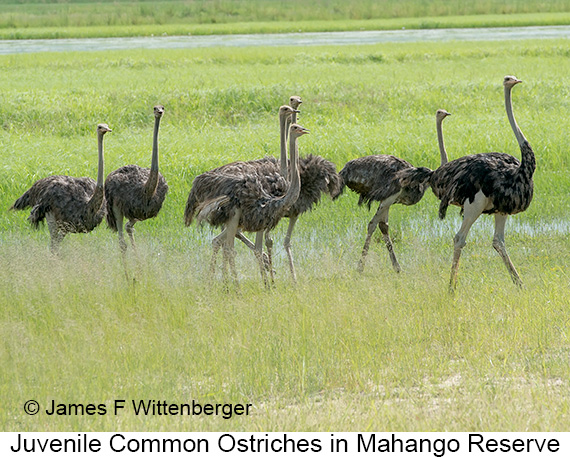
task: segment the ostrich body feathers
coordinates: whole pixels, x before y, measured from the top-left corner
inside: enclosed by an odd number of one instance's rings
[[[373,201],[382,201],[393,195],[401,192],[395,203],[400,203],[406,205],[413,205],[420,201],[429,185],[432,170],[424,167],[414,167],[406,161],[391,155],[373,155],[350,160],[339,173],[345,185],[360,195],[358,205],[367,204],[369,208]]]
[[[14,203],[11,209],[22,210],[32,207],[28,220],[36,230],[40,223],[44,221],[48,213],[52,214],[60,230],[65,233],[84,233],[92,231],[96,226],[100,224],[105,215],[103,189],[96,186],[96,181],[88,177],[72,177],[61,175],[55,175],[38,180]],[[95,199],[90,204],[91,198]]]
[[[495,152],[491,153],[483,153],[465,156],[447,163],[434,172],[431,179],[431,186],[434,193],[440,200],[439,217],[443,219],[450,204],[463,207],[466,201],[473,202],[476,194],[480,191],[492,201],[492,208],[485,210],[484,213],[491,214],[497,213],[508,214],[515,214],[527,210],[533,198],[533,184],[532,177],[535,167],[535,161],[529,143],[525,142],[521,148],[524,159],[523,164],[516,158],[508,154]]]
[[[288,184],[279,173],[279,161],[271,156],[248,162],[234,162],[201,174],[195,178],[186,204],[184,216],[186,225],[190,225],[194,217],[203,203],[224,196],[235,197],[232,186],[237,184],[246,174],[255,175],[257,180],[255,185],[263,186],[265,196],[281,197],[287,192]],[[299,167],[301,183],[301,190],[298,198],[291,208],[285,212],[284,217],[297,216],[313,208],[319,201],[323,193],[329,194],[333,198],[337,197],[341,189],[341,180],[333,163],[321,157],[309,154],[308,156],[299,159]],[[212,225],[221,225],[216,218],[210,217],[205,219],[211,221]],[[251,191],[253,184],[250,180],[248,187]],[[219,213],[220,218],[227,217]]]
[[[113,211],[113,207],[119,208],[124,217],[133,221],[140,221],[155,217],[159,212],[165,199],[166,194],[168,190],[168,186],[163,176],[158,172],[157,186],[153,194],[149,197],[146,190],[145,185],[149,178],[151,173],[150,168],[145,168],[135,165],[128,165],[120,168],[109,174],[105,182],[105,194],[107,205],[107,222],[109,226],[113,231],[117,231],[117,222]]]

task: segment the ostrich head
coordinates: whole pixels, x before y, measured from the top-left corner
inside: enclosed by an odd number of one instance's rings
[[[514,76],[508,75],[504,77],[504,81],[503,83],[506,88],[510,88],[519,83],[522,83],[522,80],[520,80]]]
[[[446,117],[452,114],[448,112],[447,111],[442,109],[438,109],[436,112],[436,117],[438,120],[442,120]]]
[[[296,109],[292,108],[293,107],[286,105],[284,105],[279,108],[279,117],[285,116],[283,117],[287,118],[289,117],[294,113],[298,113],[300,112]]]
[[[157,105],[155,106],[154,107],[154,114],[156,118],[161,118],[164,113],[165,108],[164,107],[163,105]]]
[[[294,108],[292,109],[298,109],[298,108],[302,102],[301,97],[295,95],[290,97],[290,106]]]
[[[309,134],[310,133],[307,129],[303,127],[298,124],[292,124],[290,128],[290,135],[293,137],[297,137],[301,136],[305,134]]]
[[[97,125],[97,133],[100,134],[104,134],[108,132],[112,132],[112,131],[107,124],[102,123]]]

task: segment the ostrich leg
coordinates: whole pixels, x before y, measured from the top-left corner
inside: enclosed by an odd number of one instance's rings
[[[265,231],[265,243],[267,250],[267,254],[263,253],[262,254],[265,267],[269,272],[272,285],[274,282],[274,270],[272,264],[272,249],[274,243],[269,230]]]
[[[455,289],[457,284],[457,278],[459,263],[461,252],[466,243],[466,239],[469,231],[472,225],[483,212],[488,204],[488,200],[481,191],[476,194],[473,202],[471,203],[467,201],[464,205],[464,214],[462,224],[454,239],[454,251],[449,288],[452,293]]]
[[[505,226],[508,216],[508,215],[496,213],[495,216],[495,231],[493,241],[493,247],[499,254],[508,270],[515,285],[522,287],[523,285],[522,281],[507,252],[505,245],[504,234]]]
[[[401,272],[401,268],[395,255],[391,239],[390,240],[388,220],[389,216],[389,206],[386,206],[380,214],[379,227],[383,235],[383,238],[390,257],[391,262],[394,270],[397,273]]]
[[[46,220],[47,222],[51,240],[50,243],[50,249],[51,253],[55,255],[59,254],[59,250],[61,242],[65,235],[60,228],[57,222],[51,213],[47,213],[46,216]]]
[[[294,227],[298,219],[298,216],[290,216],[289,221],[288,227],[284,243],[284,247],[288,257],[290,270],[292,278],[295,283],[297,280],[296,273],[292,256],[291,247],[291,240]]]
[[[136,247],[134,239],[134,225],[136,221],[129,220],[125,225],[125,229],[130,239],[133,249],[136,254]]]
[[[236,238],[241,241],[251,250],[255,252],[255,244],[250,241],[241,231],[240,229],[236,234]],[[271,271],[270,268],[271,261],[268,256],[268,254],[262,252],[262,256],[265,267],[267,270]],[[266,235],[266,241],[267,239],[267,233]],[[271,246],[272,244],[272,239],[271,241]],[[270,249],[269,246],[268,249]]]
[[[270,288],[267,278],[266,271],[262,255],[263,243],[263,238],[264,232],[260,231],[256,233],[255,251],[254,251],[260,268],[260,272],[265,288]]]
[[[116,220],[116,224],[119,240],[119,245],[122,252],[125,253],[127,248],[127,245],[124,238],[123,229],[123,215],[120,209],[118,209],[115,205],[112,209]]]
[[[380,203],[377,212],[368,224],[368,230],[361,257],[357,269],[361,273],[364,269],[366,256],[367,256],[371,239],[374,232],[380,223],[382,223],[380,227],[383,234],[384,239],[393,267],[396,272],[400,272],[401,270],[400,266],[395,256],[392,243],[388,231],[388,216],[389,208],[396,200],[399,196],[400,193],[396,193]]]
[[[226,237],[226,229],[224,228],[220,234],[215,237],[212,241],[212,248],[213,250],[210,265],[210,275],[213,276],[215,272],[215,267],[217,258],[217,254],[220,248],[224,245]],[[225,268],[225,264],[224,266],[223,268]],[[225,260],[225,255],[224,258]]]
[[[237,232],[242,210],[238,209],[226,225],[224,230],[226,233],[224,243],[224,262],[228,264],[230,269],[230,273],[235,283],[237,284],[237,273],[235,265],[235,258],[234,239]],[[224,276],[225,274],[225,266],[224,268]]]

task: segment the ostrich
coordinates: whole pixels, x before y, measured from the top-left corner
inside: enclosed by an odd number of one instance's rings
[[[508,215],[515,214],[526,210],[530,204],[533,196],[533,176],[536,166],[534,153],[529,143],[518,126],[514,117],[512,108],[511,91],[514,86],[522,81],[513,76],[505,76],[503,83],[504,87],[505,106],[508,119],[521,151],[521,161],[510,155],[496,152],[468,155],[447,163],[434,172],[431,178],[431,186],[434,193],[440,200],[439,217],[444,218],[449,204],[460,206],[463,212],[463,220],[460,229],[454,237],[454,251],[449,289],[454,290],[456,286],[460,255],[470,228],[481,214],[495,214],[495,228],[492,246],[501,257],[515,284],[522,287],[522,281],[509,257],[505,246],[504,231]]]
[[[98,166],[97,181],[87,177],[79,178],[59,175],[46,177],[37,181],[11,206],[11,210],[23,210],[32,206],[31,212],[28,219],[34,228],[38,228],[40,222],[47,221],[51,239],[51,251],[57,254],[61,242],[67,233],[86,233],[92,231],[104,218],[105,212],[103,182],[104,177],[103,137],[108,132],[112,131],[107,124],[99,124],[97,128],[98,150]]]
[[[331,162],[319,156],[310,154],[305,157],[299,157],[299,168],[301,180],[301,189],[299,197],[292,207],[284,216],[290,219],[283,245],[287,255],[292,279],[296,282],[296,274],[291,249],[291,240],[294,228],[300,215],[312,209],[320,200],[322,193],[329,194],[333,199],[337,198],[341,191],[342,181],[336,170],[336,166]],[[298,110],[302,102],[301,97],[295,95],[290,97],[290,106],[295,110],[286,126],[286,132],[288,133],[290,123],[296,123]],[[268,230],[265,234],[265,241],[269,259],[271,259],[273,241]],[[282,176],[288,176],[286,165],[282,153],[281,170]],[[269,274],[273,274],[272,268]]]
[[[154,217],[158,214],[164,201],[168,186],[163,176],[158,171],[158,134],[161,117],[164,113],[163,105],[156,105],[154,109],[155,120],[154,129],[151,168],[143,168],[136,165],[123,166],[109,174],[105,183],[105,194],[107,205],[107,222],[110,229],[118,232],[120,248],[123,253],[128,249],[123,234],[123,218],[127,218],[128,222],[124,226],[134,248],[134,223]]]
[[[255,248],[256,256],[260,265],[261,276],[266,286],[268,285],[262,258],[262,236],[263,232],[273,229],[279,221],[292,207],[299,196],[301,186],[298,161],[297,138],[310,132],[298,124],[291,124],[289,138],[291,182],[285,184],[287,191],[282,195],[271,194],[268,190],[264,181],[268,177],[261,177],[256,173],[247,173],[241,176],[229,175],[217,175],[217,179],[225,182],[227,193],[203,204],[198,213],[198,220],[206,220],[213,226],[225,226],[226,235],[224,242],[224,261],[229,263],[232,275],[236,280],[237,276],[235,269],[233,244],[235,235],[238,229],[257,233]],[[283,182],[284,178],[276,171],[273,175],[276,181]]]
[[[368,203],[369,209],[372,201],[380,201],[378,209],[368,225],[368,231],[357,270],[362,273],[372,235],[378,226],[380,227],[394,270],[400,272],[401,268],[396,258],[389,234],[388,218],[390,206],[397,203],[408,205],[414,205],[420,201],[429,185],[432,170],[424,167],[414,167],[406,161],[391,155],[373,155],[350,160],[339,173],[343,181],[343,186],[347,186],[352,190],[360,195],[358,204]]]

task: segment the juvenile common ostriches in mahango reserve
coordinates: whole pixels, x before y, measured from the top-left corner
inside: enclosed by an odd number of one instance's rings
[[[395,255],[389,233],[388,219],[390,206],[397,203],[407,205],[414,205],[420,201],[429,185],[432,170],[424,167],[414,167],[406,161],[392,155],[384,155],[380,154],[363,157],[349,161],[339,173],[345,185],[360,195],[358,205],[367,204],[370,209],[372,201],[380,201],[378,209],[368,225],[368,230],[358,267],[358,271],[363,272],[372,235],[378,226],[380,227],[394,270],[400,272],[401,268]]]
[[[226,195],[204,204],[198,214],[198,219],[204,219],[214,226],[224,226],[227,233],[224,243],[224,261],[229,263],[233,278],[237,279],[234,258],[234,238],[238,228],[250,232],[261,232],[273,229],[298,198],[300,191],[300,178],[298,166],[297,138],[307,133],[306,129],[297,124],[292,124],[290,130],[290,170],[291,180],[284,195],[277,196],[269,194],[263,181],[258,174],[253,173],[242,176],[218,175],[217,178],[225,180],[228,191]],[[256,255],[260,266],[260,270],[264,283],[268,285],[261,254],[261,244],[259,236],[256,240]],[[275,174],[277,179],[284,179],[276,170]]]
[[[57,252],[61,242],[67,233],[84,233],[92,231],[102,220],[105,214],[104,195],[103,187],[104,177],[103,135],[111,130],[107,124],[99,124],[97,128],[98,150],[98,165],[97,182],[89,177],[73,177],[61,175],[49,176],[37,181],[14,203],[10,209],[21,210],[32,207],[31,213],[28,219],[34,228],[38,228],[40,222],[46,219],[51,237],[51,252]]]
[[[136,222],[155,217],[161,208],[168,190],[168,186],[163,176],[159,173],[158,150],[158,134],[161,117],[164,113],[163,105],[156,105],[154,109],[155,122],[154,127],[151,165],[150,169],[134,165],[123,166],[109,174],[105,182],[105,193],[107,209],[107,222],[111,230],[118,232],[121,251],[125,252],[127,247],[123,234],[123,218],[129,219],[125,226],[134,249],[135,245],[133,233],[133,227]]]
[[[509,257],[504,242],[504,230],[508,215],[525,211],[530,204],[533,196],[533,176],[536,166],[534,152],[516,122],[512,110],[511,91],[514,86],[522,81],[513,76],[505,76],[503,84],[504,88],[505,106],[509,122],[515,135],[521,151],[521,161],[510,155],[496,152],[475,154],[462,157],[447,163],[434,172],[431,179],[431,186],[434,193],[441,201],[439,211],[440,218],[444,218],[449,204],[460,206],[463,210],[463,222],[454,239],[454,252],[451,271],[450,288],[456,287],[460,255],[468,233],[473,223],[483,213],[495,215],[495,230],[493,240],[493,246],[503,260],[515,284],[521,287],[522,283],[519,275]]]

